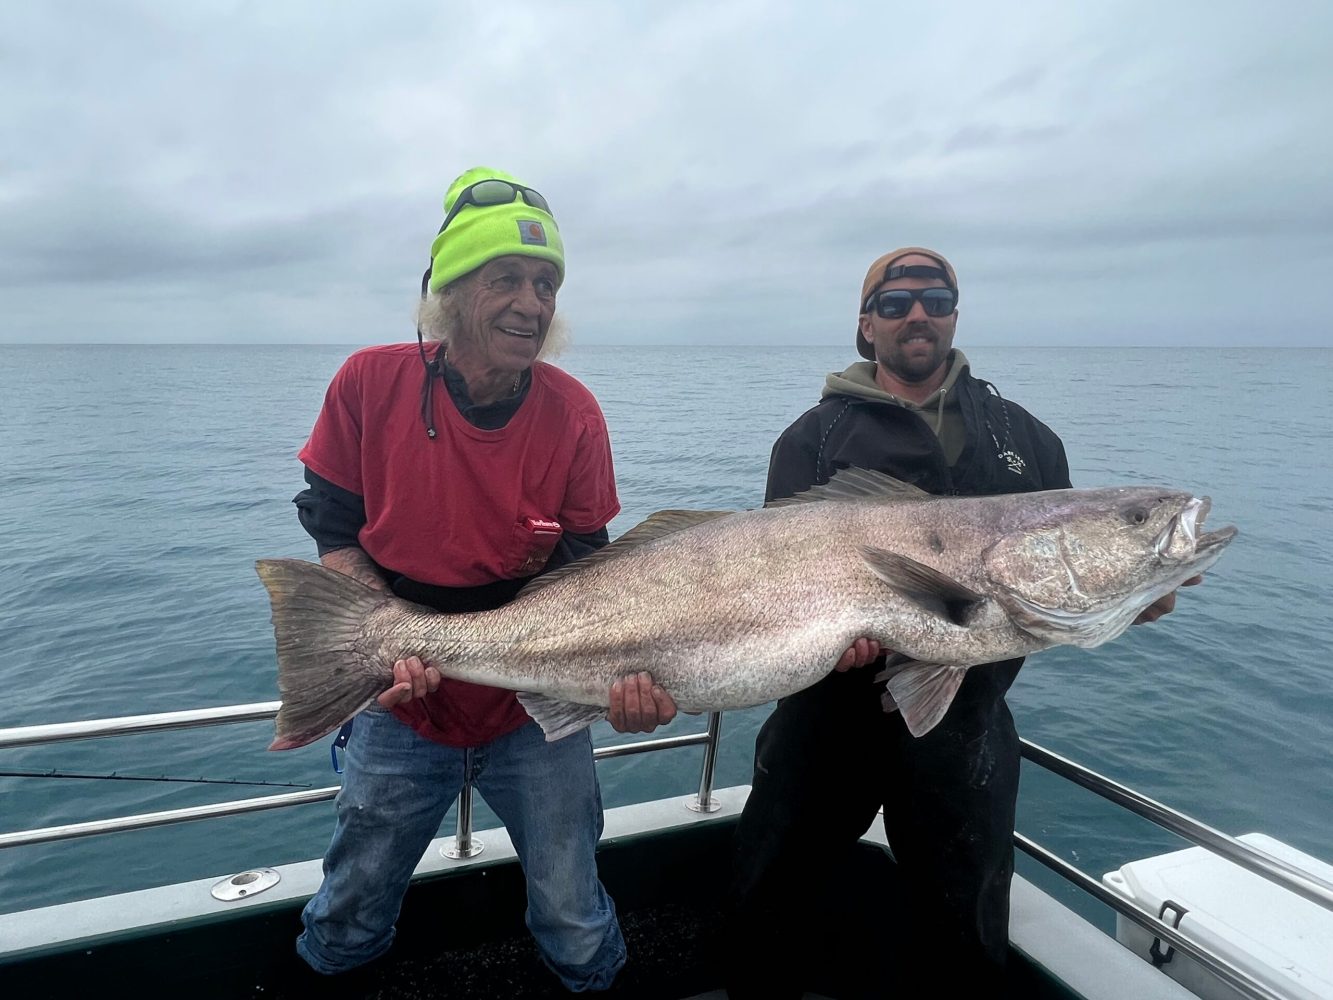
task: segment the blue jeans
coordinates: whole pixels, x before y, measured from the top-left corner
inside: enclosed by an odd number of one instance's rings
[[[358,716],[347,748],[342,787],[337,799],[337,826],[324,862],[324,882],[301,914],[305,929],[297,941],[297,951],[315,971],[332,975],[365,963],[387,952],[410,876],[463,785],[469,752],[429,741],[385,711],[374,707]],[[529,723],[514,732],[470,751],[471,780],[508,829],[526,878],[528,903],[525,919],[544,961],[570,991],[607,989],[625,961],[625,947],[612,902],[597,877],[595,851],[604,823],[588,730],[548,744],[536,723]]]

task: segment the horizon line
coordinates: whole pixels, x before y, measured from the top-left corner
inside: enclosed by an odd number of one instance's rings
[[[207,341],[88,341],[70,340],[52,341],[0,339],[0,347],[229,347],[237,348],[276,347],[310,348],[341,347],[358,349],[414,342],[409,340],[395,341]],[[1039,343],[1017,344],[964,343],[956,346],[965,351],[970,349],[1097,350],[1133,349],[1138,350],[1206,350],[1253,349],[1276,350],[1333,350],[1333,346],[1312,344],[1237,343],[1231,344],[1099,344]],[[746,343],[648,342],[642,343],[618,341],[580,341],[563,351],[561,356],[576,352],[581,347],[730,349],[777,348],[801,348],[838,349],[839,345],[828,343]],[[848,351],[855,353],[855,347],[847,344]]]

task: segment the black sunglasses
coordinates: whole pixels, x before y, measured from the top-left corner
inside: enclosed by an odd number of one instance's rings
[[[455,216],[467,205],[486,207],[512,203],[520,194],[527,204],[549,215],[551,211],[549,205],[542,195],[530,188],[499,179],[486,179],[470,185],[460,193],[442,223],[439,231],[441,234]]]
[[[911,310],[914,302],[920,302],[927,316],[936,318],[947,316],[955,309],[958,299],[957,292],[949,288],[934,287],[923,289],[885,289],[872,295],[866,300],[865,312],[875,311],[882,319],[900,319],[906,317]]]

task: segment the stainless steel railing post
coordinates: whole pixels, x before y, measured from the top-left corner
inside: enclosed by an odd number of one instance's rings
[[[475,857],[484,850],[484,843],[472,838],[473,814],[473,790],[471,778],[472,772],[473,751],[467,748],[464,755],[464,784],[457,800],[457,812],[456,835],[441,848],[441,855],[455,860]]]
[[[707,738],[701,771],[698,794],[693,802],[688,804],[688,808],[695,812],[708,813],[717,811],[721,808],[720,803],[712,794],[720,730],[721,712],[714,712],[709,715]]]

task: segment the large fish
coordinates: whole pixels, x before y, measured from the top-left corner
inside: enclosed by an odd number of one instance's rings
[[[445,615],[366,587],[344,575],[301,560],[261,560],[256,565],[271,597],[282,702],[272,749],[298,748],[336,729],[392,685],[392,663],[413,654],[435,665],[444,676],[511,689],[552,741],[604,717],[613,680],[646,669],[684,711],[713,711],[759,705],[809,686],[828,673],[853,640],[866,635],[895,653],[885,674],[889,693],[913,735],[923,735],[945,715],[967,668],[1059,645],[1096,646],[1121,634],[1145,607],[1214,563],[1237,532],[1233,527],[1202,533],[1210,501],[1158,487],[1105,488],[975,497],[936,497],[877,473],[846,469],[826,485],[755,511],[661,511],[594,555],[534,580],[511,603],[492,611]]]

